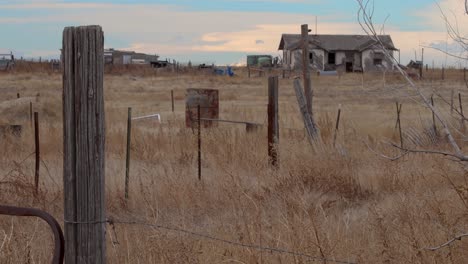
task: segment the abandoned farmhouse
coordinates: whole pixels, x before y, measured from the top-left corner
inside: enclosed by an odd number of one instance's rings
[[[329,71],[336,70],[350,72],[361,72],[393,70],[393,65],[390,59],[386,58],[380,44],[372,37],[366,35],[309,35],[309,59],[312,69],[320,71]],[[301,34],[283,34],[280,41],[279,50],[283,51],[283,67],[291,69],[297,69],[302,66],[302,59]],[[392,58],[394,51],[397,51],[390,36],[388,35],[380,35],[379,38]]]

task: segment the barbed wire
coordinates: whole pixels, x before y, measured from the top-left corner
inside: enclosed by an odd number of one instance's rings
[[[355,262],[351,262],[342,260],[338,260],[331,258],[326,258],[318,257],[303,253],[297,252],[292,251],[284,249],[270,247],[266,247],[259,245],[249,244],[223,239],[209,235],[195,232],[175,227],[164,226],[162,225],[136,221],[123,221],[112,219],[108,219],[107,222],[109,225],[114,226],[114,224],[131,225],[136,225],[150,227],[180,233],[209,240],[220,242],[222,243],[240,247],[253,249],[261,251],[266,251],[283,254],[286,254],[299,257],[304,257],[310,259],[314,261],[321,261],[333,263],[344,264],[358,264]]]
[[[13,161],[16,163],[16,167],[13,169],[12,169],[7,173],[0,178],[0,182],[1,182],[13,172],[18,169],[18,167],[22,165],[25,161],[33,155],[36,153],[34,152],[31,153],[20,161],[21,162],[17,162]]]
[[[253,249],[261,251],[267,251],[282,254],[286,254],[294,256],[307,258],[314,261],[318,261],[325,262],[341,264],[358,264],[355,262],[341,260],[337,260],[332,258],[328,258],[318,257],[303,253],[299,252],[296,252],[284,249],[269,247],[265,247],[260,245],[248,244],[243,243],[220,238],[216,237],[206,234],[199,233],[192,231],[176,227],[173,227],[139,221],[127,221],[117,220],[113,218],[108,218],[107,220],[87,221],[73,221],[63,220],[67,224],[87,225],[96,224],[102,224],[106,223],[110,225],[115,232],[115,224],[130,225],[135,225],[149,227],[154,228],[181,233],[191,236],[205,239],[231,245],[240,247]]]

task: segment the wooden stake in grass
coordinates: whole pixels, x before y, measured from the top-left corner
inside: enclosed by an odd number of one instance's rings
[[[432,116],[433,126],[433,130],[435,134],[435,135],[439,135],[438,134],[436,123],[436,120],[434,111],[432,111]],[[435,106],[434,103],[433,95],[431,95],[431,105],[434,107]]]
[[[339,127],[341,112],[341,105],[339,105],[339,106],[336,122],[335,131],[333,141],[333,147],[337,146],[336,145],[336,141]]]
[[[451,109],[451,115],[453,115],[454,105],[454,90],[452,87],[451,92],[451,99],[450,103]]]
[[[17,99],[21,98],[20,97],[20,93],[17,93]]]
[[[420,69],[420,79],[423,79],[423,73],[424,57],[424,48],[422,48],[421,59],[421,63],[419,71]]]
[[[172,111],[173,113],[175,109],[174,104],[174,92],[175,91],[171,90],[171,97],[172,107]]]
[[[40,160],[40,151],[39,132],[39,117],[38,112],[34,112],[34,125],[35,131],[34,129],[35,139],[35,188],[35,192],[36,196],[38,194],[39,186],[39,180]]]
[[[197,112],[198,130],[198,178],[201,182],[201,109],[200,105],[198,105],[197,110],[198,110]]]
[[[126,165],[125,184],[125,199],[128,200],[129,196],[129,177],[130,165],[131,145],[131,140],[132,120],[132,109],[130,106],[128,109],[127,132],[127,136],[126,155]]]
[[[461,93],[458,93],[459,100],[459,104],[461,117],[461,126],[464,132],[465,128],[464,122],[465,116],[464,118],[463,107],[461,97]]]
[[[103,82],[104,70],[104,34],[100,26],[85,26],[83,27],[68,27],[64,29],[62,54],[63,62],[63,120],[64,160],[63,164],[64,204],[65,263],[70,264],[90,263],[97,264],[106,263],[106,248],[105,179],[105,119]]]
[[[269,77],[268,82],[268,150],[269,162],[273,167],[278,168],[279,164],[278,159],[279,130],[278,107],[278,79],[277,75],[272,77]]]

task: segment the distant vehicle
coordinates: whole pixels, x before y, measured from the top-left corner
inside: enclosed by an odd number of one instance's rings
[[[272,67],[273,65],[273,57],[270,55],[248,55],[247,58],[247,66],[260,67]]]
[[[150,63],[153,68],[163,68],[167,67],[172,64],[167,60],[163,61],[164,60],[158,60],[154,61],[151,61]]]
[[[14,56],[11,52],[10,54],[0,54],[0,70],[10,70],[14,65]]]

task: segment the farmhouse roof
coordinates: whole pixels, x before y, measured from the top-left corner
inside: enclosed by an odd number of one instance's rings
[[[323,49],[329,51],[363,51],[367,49],[371,48],[375,45],[378,45],[378,41],[372,36],[366,35],[309,35],[309,43],[317,48]],[[300,48],[301,34],[284,34],[283,33],[278,50],[294,50]],[[379,38],[388,50],[396,50],[390,35],[378,35]]]

